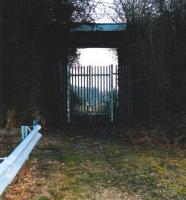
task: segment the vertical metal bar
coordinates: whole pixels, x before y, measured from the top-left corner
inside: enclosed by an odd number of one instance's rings
[[[87,68],[87,112],[89,112],[89,94],[90,82],[89,69],[89,65]]]
[[[108,66],[106,66],[106,91],[105,92],[106,96],[105,100],[107,105],[107,110],[106,111],[108,115],[108,74],[107,76],[108,72]]]
[[[83,112],[83,82],[82,84],[83,80],[83,67],[81,64],[81,86],[80,91],[81,89],[81,96],[80,94],[81,98],[81,112]]]
[[[102,87],[103,83],[102,85],[102,75],[103,77],[102,70],[102,66],[100,66],[100,75],[101,73],[100,78],[100,84],[101,82],[100,87],[100,92],[101,90],[100,95],[101,103],[100,101],[101,105],[100,104],[101,107],[101,114],[102,112],[102,95],[103,97]]]
[[[77,111],[79,112],[80,111],[79,106],[79,68],[80,66],[78,64],[77,71],[77,77],[78,81],[77,82],[78,86],[77,91]]]
[[[115,115],[118,122],[118,111],[119,103],[118,99],[119,93],[119,87],[118,74],[118,65],[116,65],[116,84],[115,82],[116,86],[116,111]]]
[[[103,66],[103,104],[104,106],[105,94],[105,66]]]
[[[111,119],[110,119],[112,123],[114,120],[113,116],[114,118],[113,113],[113,65],[111,65],[111,70],[110,74],[111,78],[111,109],[110,107],[111,111]]]
[[[67,122],[70,123],[70,65],[67,65]]]
[[[25,128],[26,127],[22,125],[21,128],[21,139],[24,140],[25,136],[24,135],[25,131],[24,133]]]
[[[38,125],[38,120],[33,120],[32,124],[33,128],[37,125]]]
[[[118,65],[118,98],[119,96],[118,101],[118,105],[119,103],[118,110],[118,117],[120,118],[118,118],[120,122],[123,120],[123,100],[124,102],[123,93],[124,89],[123,87],[124,79],[125,79],[123,71],[125,70],[123,70],[124,66],[122,65]]]
[[[89,83],[89,77],[88,68],[89,68],[87,65],[86,70],[86,94],[87,98],[86,103],[87,101],[86,108],[87,114],[88,112],[88,105],[89,97],[88,93]]]
[[[92,113],[92,66],[90,66],[90,110]]]
[[[111,76],[110,75],[111,71],[111,67],[109,64],[109,119],[110,121],[111,113],[111,108],[110,110],[111,106]]]
[[[109,65],[109,120],[110,122],[111,114],[111,75],[110,77],[111,71],[111,65]]]
[[[80,96],[81,102],[80,109],[81,107],[80,111],[82,112],[82,66],[80,66],[80,70],[81,76],[80,81],[81,79],[80,84]]]
[[[90,74],[91,72],[90,77],[91,75],[91,99],[90,97],[91,105],[91,113],[92,111],[92,105],[93,91],[93,76],[92,75],[93,71],[93,67],[92,65],[90,70],[91,70]]]
[[[94,87],[93,80],[94,82],[94,77],[93,72],[94,74],[93,69],[94,71],[94,66],[92,66],[91,69],[91,86],[92,90],[91,101],[91,108],[93,113],[93,108],[94,102],[93,104],[94,94]]]
[[[99,102],[100,94],[99,96],[100,89],[99,78],[100,80],[99,71],[99,66],[97,66],[97,89],[98,87],[97,93],[98,91],[97,98],[97,111],[99,114]]]
[[[85,112],[85,105],[86,101],[85,92],[86,92],[85,87],[85,82],[86,76],[85,69],[85,65],[83,68],[83,84],[84,82],[83,86],[84,90],[83,97],[83,112]]]
[[[91,107],[92,111],[93,113],[93,106],[94,92],[94,87],[93,80],[94,82],[93,72],[94,66],[92,66],[91,71],[91,82],[92,92],[91,101],[91,105],[92,109]]]
[[[72,89],[72,94],[74,91],[74,81],[73,70],[73,66],[71,66],[70,73],[70,74],[72,81],[71,85]],[[73,106],[73,102],[71,102],[71,106]],[[73,109],[72,108],[72,110],[73,110]]]
[[[73,94],[73,66],[70,66],[69,73],[69,77],[70,81],[69,85],[71,86],[71,91]],[[73,106],[73,102],[71,102],[71,107]],[[71,93],[70,95],[72,95]],[[71,110],[72,110],[73,109],[71,109]]]
[[[77,93],[76,95],[77,91],[77,80],[76,71],[77,65],[75,65],[73,66],[74,70],[74,76],[75,88],[74,93],[76,97]],[[73,98],[73,102],[74,110],[76,111],[77,110],[76,105],[75,98]]]
[[[96,112],[96,94],[97,90],[96,85],[96,66],[94,66],[94,94],[95,92],[94,96],[95,94],[94,99],[94,112]]]
[[[105,115],[106,113],[107,115],[107,66],[105,66],[105,104],[106,108],[105,106],[106,110],[105,108]],[[106,118],[106,114],[105,116],[105,120]]]
[[[115,100],[116,86],[116,66],[113,65],[113,116],[115,116],[115,107],[114,107],[116,104]]]
[[[108,107],[107,102],[107,86],[108,88],[107,81],[107,69],[108,69],[106,65],[105,67],[105,120],[107,120],[107,111]]]
[[[88,82],[89,86],[88,91],[88,110],[90,113],[90,97],[91,93],[90,95],[91,85],[91,79],[90,72],[91,66],[89,66],[88,71],[88,75],[89,79]]]
[[[80,74],[80,65],[78,65],[78,112],[82,111],[81,110],[80,103],[79,99],[80,101],[80,77],[81,79]]]
[[[95,107],[95,114],[97,111],[97,68],[95,65],[94,76],[95,76],[94,79],[95,95],[95,105],[94,103]]]
[[[103,110],[105,114],[105,66],[103,66],[103,103],[104,109]]]

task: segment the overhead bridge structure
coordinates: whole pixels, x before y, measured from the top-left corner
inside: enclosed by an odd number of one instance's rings
[[[97,89],[103,93],[104,93],[104,89],[100,88],[103,86],[110,87],[110,83],[106,83],[107,81],[104,76],[107,75],[107,67],[98,66],[98,69],[94,67],[90,70],[89,68],[75,67],[71,66],[70,69],[74,69],[72,73],[68,72],[61,65],[63,77],[65,72],[67,78],[67,82],[65,84],[67,89],[62,90],[68,93],[61,95],[65,97],[64,104],[66,104],[66,108],[64,114],[66,111],[67,121],[70,122],[71,116],[74,113],[78,114],[78,118],[84,114],[88,115],[93,114],[92,110],[96,110],[94,113],[97,117],[101,106],[101,113],[103,113],[103,108],[106,110],[105,113],[109,113],[109,117],[111,122],[115,121],[115,119],[122,119],[119,116],[124,115],[128,117],[132,112],[132,107],[131,100],[132,96],[131,91],[132,89],[131,72],[128,66],[121,66],[120,63],[118,67],[115,66],[114,69],[117,69],[117,74],[115,82],[116,82],[117,88],[112,90],[108,89],[107,96],[111,100],[107,101],[108,105],[104,107],[99,101],[106,101],[104,100],[95,96],[101,95],[100,92],[95,92],[95,87],[99,86],[101,87]],[[56,44],[60,46],[60,44],[69,48],[124,48],[126,43],[127,38],[126,34],[127,24],[125,23],[76,23],[67,31],[65,36],[61,37],[60,33],[60,29],[58,27],[57,39]],[[77,110],[77,105],[75,105],[74,95],[76,95],[81,102]],[[113,100],[115,95],[110,95],[115,92],[117,95],[117,101]],[[112,112],[117,113],[116,116],[112,116]],[[99,77],[101,73],[104,77]],[[88,87],[91,91],[87,90]],[[112,75],[107,77],[111,77],[112,79]]]
[[[123,47],[126,40],[126,37],[124,37],[124,33],[127,28],[127,24],[125,23],[76,23],[71,27],[69,31],[66,32],[66,36],[62,38],[60,32],[60,27],[57,28],[57,33],[58,37],[57,42],[61,42],[67,47],[81,48],[92,47],[116,48]]]
[[[7,88],[3,90],[2,104],[0,99],[0,105],[9,102],[12,107],[20,107],[23,111],[27,105],[22,99],[21,103],[15,101],[20,93],[25,99],[25,95],[28,90],[27,85],[31,88],[33,84],[38,95],[35,95],[37,99],[29,101],[37,102],[42,112],[45,116],[46,120],[51,121],[52,126],[55,123],[60,126],[68,122],[68,92],[70,93],[72,88],[71,83],[72,81],[76,82],[76,89],[84,89],[91,88],[92,93],[84,91],[81,96],[86,96],[76,110],[74,105],[74,116],[79,109],[83,115],[85,111],[90,112],[93,108],[97,114],[110,113],[110,121],[116,118],[122,121],[122,117],[113,117],[111,113],[118,113],[118,115],[128,115],[131,111],[130,101],[131,95],[131,72],[128,65],[124,66],[123,55],[118,55],[118,59],[119,63],[118,67],[113,66],[113,75],[111,72],[109,66],[104,66],[90,67],[86,66],[77,68],[74,71],[68,72],[68,56],[73,54],[77,48],[111,48],[124,49],[129,38],[127,31],[128,25],[125,23],[75,23],[70,25],[52,22],[31,33],[30,29],[25,28],[23,33],[21,28],[13,32],[6,30],[9,34],[4,42],[3,59],[3,83]],[[112,91],[116,92],[117,89],[118,100],[117,109],[113,101],[108,101],[112,94]],[[23,42],[19,42],[19,52],[17,49],[15,40],[9,45],[9,39],[14,37],[23,39]],[[21,70],[22,74],[15,80],[14,73]],[[93,97],[89,103],[89,99],[93,96],[99,96],[103,94],[104,98]],[[34,75],[34,82],[30,77],[30,70]],[[2,121],[6,124],[6,113]],[[101,84],[109,90],[101,89]],[[94,88],[100,86],[99,91]],[[112,83],[113,77],[113,88],[111,91]],[[14,64],[17,67],[10,67]],[[26,38],[31,38],[27,42]],[[24,81],[27,76],[28,80]],[[8,91],[11,90],[10,96]],[[19,86],[23,86],[24,90]],[[9,107],[3,106],[7,109]],[[84,79],[86,84],[83,83]],[[15,90],[11,87],[14,86]],[[1,54],[0,61],[1,63]],[[72,97],[76,98],[77,96]]]

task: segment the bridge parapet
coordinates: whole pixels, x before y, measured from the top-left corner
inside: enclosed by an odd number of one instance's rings
[[[78,24],[69,31],[74,32],[96,32],[94,31],[99,32],[112,32],[125,31],[127,27],[127,24],[125,23],[90,23],[86,24],[80,23]]]

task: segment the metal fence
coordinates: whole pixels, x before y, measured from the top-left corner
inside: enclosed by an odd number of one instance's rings
[[[116,117],[117,113],[118,103],[118,66],[112,66],[114,65],[106,66],[87,66],[73,65],[69,65],[67,71],[67,103],[67,120],[69,123],[74,116],[86,115],[91,116],[91,115],[98,116],[105,116],[105,119],[113,122]]]

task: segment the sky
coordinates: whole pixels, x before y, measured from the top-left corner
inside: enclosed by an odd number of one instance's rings
[[[118,63],[116,53],[114,53],[115,49],[101,48],[87,48],[83,49],[78,49],[78,52],[80,55],[79,61],[80,65],[85,65],[83,66],[89,65],[93,65],[97,66],[104,65],[112,65],[110,64],[117,65]],[[104,15],[104,11],[106,8],[101,5],[99,6],[98,6],[96,10],[96,14],[102,16],[95,20],[96,23],[110,23],[114,22],[105,14]],[[104,5],[108,5],[112,4],[113,0],[103,0]],[[109,12],[108,8],[107,9]]]
[[[98,18],[96,20],[97,23],[111,23],[113,22],[111,18],[106,14],[104,13],[108,13],[110,14],[114,11],[110,8],[108,7],[112,7],[113,0],[98,0],[97,1],[102,3],[100,5],[99,3],[96,9],[95,12],[97,14]]]
[[[84,49],[78,49],[78,53],[80,53],[80,56],[79,61],[80,65],[86,66],[90,65],[95,66],[107,66],[113,64],[113,65],[117,65],[118,63],[117,56],[115,52],[115,49],[103,48],[86,48]]]

